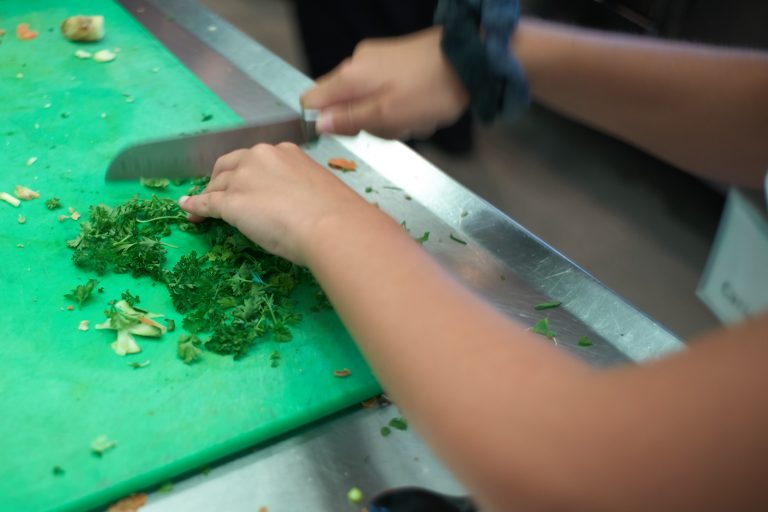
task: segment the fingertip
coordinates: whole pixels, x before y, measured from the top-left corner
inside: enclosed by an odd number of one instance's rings
[[[320,112],[320,113],[316,121],[316,130],[320,133],[332,133],[334,130],[333,116],[331,112]]]
[[[302,108],[307,109],[316,109],[318,101],[317,100],[317,94],[314,92],[318,89],[316,86],[309,89],[302,94],[300,98],[300,104]]]
[[[184,207],[185,203],[189,200],[190,196],[186,195],[182,195],[178,200],[178,202],[179,206]]]

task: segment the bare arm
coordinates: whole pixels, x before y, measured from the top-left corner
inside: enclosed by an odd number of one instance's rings
[[[768,166],[768,52],[719,48],[581,29],[524,18],[509,45],[524,67],[534,99],[560,112],[627,141],[675,165],[706,178],[759,188]],[[335,133],[354,134],[363,129],[384,137],[423,135],[457,118],[469,102],[460,80],[440,51],[441,28],[435,27],[405,37],[364,41],[349,60],[323,78],[302,98],[308,107],[322,109],[321,128]]]
[[[513,37],[510,50],[521,60],[536,100],[562,113],[628,141],[682,168],[707,178],[759,188],[768,166],[768,53],[741,49],[728,49],[586,30],[533,20],[524,20]]]
[[[266,248],[311,268],[377,375],[427,441],[490,510],[627,510],[765,510],[768,497],[761,489],[768,466],[768,316],[736,330],[719,332],[688,352],[657,363],[600,372],[555,349],[549,342],[528,332],[452,280],[402,229],[291,145],[261,146],[222,157],[204,194],[181,201],[183,208],[197,215],[222,217]]]

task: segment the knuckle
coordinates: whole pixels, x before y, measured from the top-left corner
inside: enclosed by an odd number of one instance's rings
[[[282,142],[276,145],[277,148],[284,151],[290,151],[294,152],[300,149],[299,148],[295,143],[289,142]]]
[[[274,150],[274,146],[266,143],[258,143],[251,147],[250,152],[251,153],[259,156],[263,156],[271,154]]]

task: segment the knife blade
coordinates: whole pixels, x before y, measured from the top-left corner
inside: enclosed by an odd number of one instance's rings
[[[212,171],[215,161],[221,156],[237,149],[248,148],[258,143],[269,143],[292,142],[301,144],[315,140],[317,136],[314,127],[315,115],[308,111],[296,116],[278,121],[274,121],[191,135],[166,138],[145,142],[125,148],[113,159],[108,168],[105,177],[106,181],[146,178],[185,178],[209,175]]]

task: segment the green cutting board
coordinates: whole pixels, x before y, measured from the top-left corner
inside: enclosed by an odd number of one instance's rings
[[[158,483],[353,404],[379,392],[379,386],[333,311],[310,312],[308,297],[296,297],[305,315],[289,343],[262,342],[242,361],[206,352],[202,361],[189,367],[176,359],[176,332],[157,340],[141,339],[142,353],[125,357],[116,356],[110,348],[113,332],[77,329],[81,320],[100,322],[107,302],[127,289],[140,296],[142,306],[178,320],[164,286],[122,275],[104,275],[99,285],[105,289],[81,308],[69,312],[64,294],[93,276],[74,267],[66,241],[79,233],[79,222],[56,218],[67,210],[48,211],[43,201],[55,196],[87,217],[88,206],[98,203],[116,204],[137,195],[148,198],[152,192],[135,183],[104,183],[103,175],[109,161],[123,145],[145,138],[234,124],[240,119],[189,72],[122,8],[109,1],[1,1],[0,26],[8,31],[0,45],[0,191],[12,192],[17,183],[39,191],[42,197],[15,208],[0,201],[0,460],[0,510],[80,510],[97,506]],[[73,14],[102,14],[106,17],[107,35],[102,42],[84,45],[63,40],[57,29],[62,19]],[[117,59],[107,64],[75,58],[75,49],[120,48]],[[101,434],[117,441],[117,447],[98,458],[91,452],[90,442]],[[168,259],[173,260],[195,244],[190,235],[178,234]],[[24,21],[40,34],[34,41],[19,41],[14,34],[15,25]],[[268,356],[276,350],[281,354],[280,366],[272,369]],[[349,368],[353,374],[346,379],[334,378],[333,370]],[[163,195],[177,198],[187,187],[173,187]],[[127,363],[150,360],[150,366],[133,370]]]

